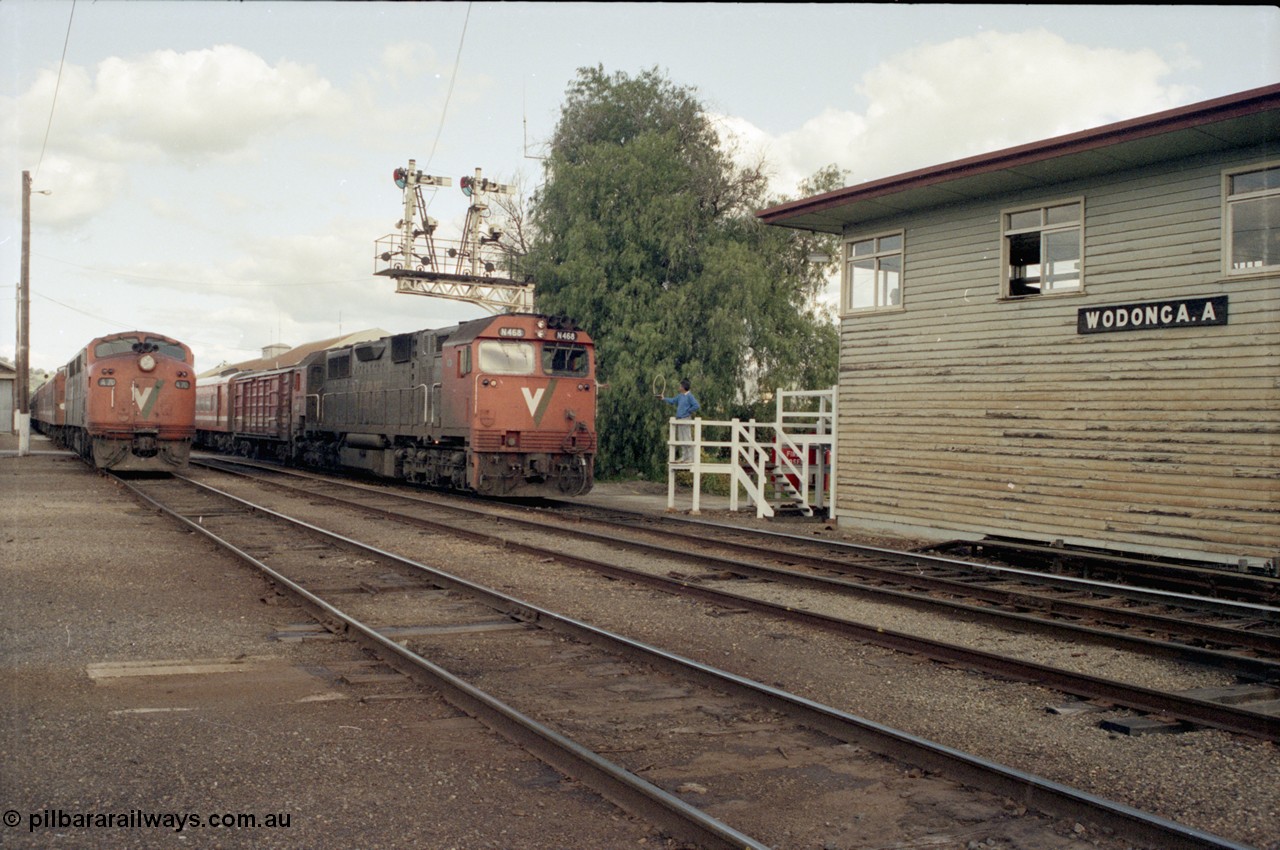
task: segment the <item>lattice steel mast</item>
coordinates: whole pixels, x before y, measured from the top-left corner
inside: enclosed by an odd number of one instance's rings
[[[494,312],[533,312],[534,284],[527,279],[520,279],[514,254],[500,244],[502,233],[493,227],[483,229],[489,208],[485,197],[494,194],[511,194],[511,187],[484,178],[478,167],[474,175],[460,178],[460,189],[472,200],[464,222],[462,238],[455,242],[434,239],[439,222],[426,214],[422,187],[446,187],[451,185],[451,178],[427,175],[416,169],[414,160],[409,160],[407,168],[397,168],[392,175],[404,194],[403,218],[397,224],[398,232],[383,237],[375,242],[375,274],[395,278],[398,293],[432,296],[478,304]]]

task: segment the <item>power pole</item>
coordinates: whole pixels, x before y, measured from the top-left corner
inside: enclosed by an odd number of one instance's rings
[[[30,440],[29,375],[30,371],[29,348],[29,332],[30,282],[29,277],[31,177],[29,171],[22,171],[22,219],[20,283],[18,292],[17,327],[16,378],[15,385],[17,396],[16,428],[19,436],[19,456],[27,456],[30,452]]]

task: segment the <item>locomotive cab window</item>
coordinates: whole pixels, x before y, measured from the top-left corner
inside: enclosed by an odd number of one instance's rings
[[[533,375],[537,361],[533,343],[523,342],[486,340],[480,342],[478,346],[479,368],[482,373],[501,375]]]
[[[402,334],[391,337],[391,352],[392,362],[397,363],[404,363],[410,361],[413,357],[416,339],[416,334]]]
[[[158,337],[147,337],[140,339],[136,337],[123,337],[98,343],[94,349],[95,358],[103,358],[127,354],[141,350],[156,352],[166,357],[186,362],[187,358],[186,351],[180,346]]]
[[[581,345],[548,343],[543,346],[542,355],[542,364],[544,374],[556,376],[585,377],[589,371],[589,361],[586,347]]]
[[[351,359],[349,350],[339,354],[329,356],[327,367],[327,379],[342,379],[351,377]]]
[[[1082,286],[1081,264],[1083,248],[1083,200],[1073,201],[1003,212],[1001,217],[1004,258],[1003,296],[1012,298],[1080,290]]]
[[[1228,274],[1247,274],[1280,268],[1280,164],[1275,166],[1232,173],[1225,175],[1225,196],[1226,208],[1224,217],[1226,270]]]

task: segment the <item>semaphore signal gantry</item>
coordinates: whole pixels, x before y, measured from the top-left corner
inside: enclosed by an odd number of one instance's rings
[[[439,222],[427,215],[423,195],[423,187],[447,187],[452,185],[451,178],[428,175],[416,169],[414,160],[409,160],[407,167],[394,169],[394,183],[403,190],[404,206],[403,217],[397,224],[398,231],[375,241],[375,275],[395,278],[398,293],[432,296],[478,304],[493,312],[533,313],[534,284],[517,271],[517,255],[501,243],[502,233],[494,227],[483,229],[489,210],[486,197],[495,194],[512,194],[511,187],[482,177],[481,169],[460,179],[460,189],[471,201],[464,221],[462,239],[455,241],[435,239]]]

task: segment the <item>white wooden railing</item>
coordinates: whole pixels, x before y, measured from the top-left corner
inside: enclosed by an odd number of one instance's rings
[[[684,470],[692,474],[692,513],[700,513],[702,478],[707,475],[726,475],[729,480],[729,510],[738,511],[742,494],[755,506],[758,517],[772,517],[785,502],[810,517],[818,510],[833,516],[835,505],[836,432],[835,387],[821,391],[791,391],[778,393],[776,419],[769,424],[751,420],[669,420],[668,453],[668,509],[675,509],[677,475]],[[685,448],[692,448],[693,460],[685,463],[679,460]],[[690,426],[691,435],[681,440],[678,427],[683,425]]]

